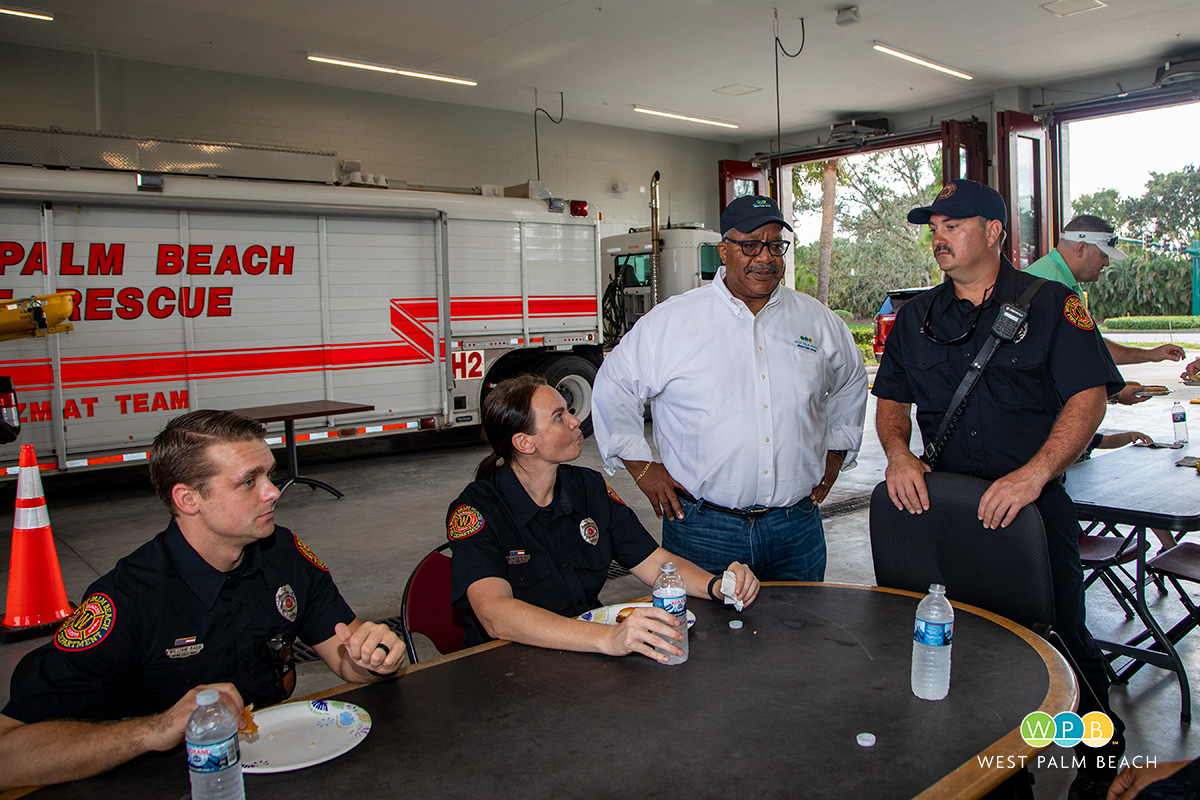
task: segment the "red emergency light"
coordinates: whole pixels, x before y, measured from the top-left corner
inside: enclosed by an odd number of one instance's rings
[[[588,216],[588,202],[580,200],[570,200],[570,214],[574,217],[584,217]]]
[[[0,376],[0,444],[6,444],[16,440],[19,434],[20,428],[19,410],[14,386],[10,376]]]

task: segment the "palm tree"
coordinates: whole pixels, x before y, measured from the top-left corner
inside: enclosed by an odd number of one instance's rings
[[[816,298],[828,307],[829,302],[830,280],[839,170],[839,159],[834,158],[825,160],[799,164],[794,167],[794,181],[795,195],[799,201],[802,197],[804,206],[815,210],[815,201],[805,198],[801,188],[802,184],[813,185],[819,183],[821,187],[821,205],[822,221],[819,242],[819,251]]]

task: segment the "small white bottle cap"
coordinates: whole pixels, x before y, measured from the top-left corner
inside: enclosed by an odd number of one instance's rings
[[[874,734],[868,732],[858,733],[856,739],[858,744],[863,747],[872,747],[876,742],[876,738]]]
[[[731,629],[736,630],[743,628],[743,622],[740,620],[734,619],[736,620],[731,620],[728,624]]]
[[[220,698],[219,690],[214,689],[206,689],[199,692],[196,697],[197,706],[204,706],[213,704],[219,702]]]

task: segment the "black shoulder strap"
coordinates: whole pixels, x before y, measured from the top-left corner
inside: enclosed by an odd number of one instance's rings
[[[967,397],[976,384],[1001,341],[993,332],[988,338],[968,369],[956,390],[932,440],[926,444],[922,458],[931,466],[934,466],[952,432],[953,426],[962,410]],[[1025,311],[1041,287],[1047,282],[1045,278],[1038,278],[1020,295],[1015,304]],[[997,316],[1004,313],[1003,306]]]

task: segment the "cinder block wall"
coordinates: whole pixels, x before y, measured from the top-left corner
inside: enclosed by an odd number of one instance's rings
[[[364,172],[386,175],[390,182],[440,186],[513,185],[536,177],[532,114],[490,110],[281,80],[267,79],[7,44],[0,51],[0,123],[125,134],[210,140],[333,151],[338,159],[360,159]],[[736,145],[573,121],[567,96],[565,121],[558,125],[539,119],[541,179],[557,197],[588,200],[603,216],[601,235],[624,232],[631,226],[649,225],[649,182],[655,170],[661,171],[662,219],[717,226],[717,160],[737,157]],[[611,188],[616,182],[628,183],[628,191],[619,194]]]

